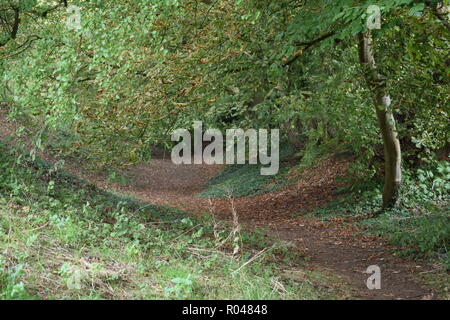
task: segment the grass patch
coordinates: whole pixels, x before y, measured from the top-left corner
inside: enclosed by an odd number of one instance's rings
[[[229,196],[238,197],[248,197],[278,190],[289,184],[288,174],[292,166],[297,163],[290,160],[294,153],[293,149],[289,147],[285,147],[280,150],[280,169],[277,175],[271,176],[262,176],[260,170],[262,165],[230,165],[214,177],[206,184],[206,189],[198,195],[203,198],[224,198]]]
[[[322,299],[327,298],[334,299],[347,296],[346,288],[338,286],[332,289],[326,284],[336,280],[317,271],[304,271],[308,268],[303,257],[288,251],[281,243],[274,243],[257,233],[242,233],[238,240],[240,250],[235,254],[236,239],[230,236],[232,229],[228,224],[214,220],[211,216],[194,216],[172,208],[156,206],[104,191],[87,182],[39,161],[31,161],[27,156],[8,149],[4,145],[0,145],[0,282],[0,299]],[[293,270],[304,273],[302,278],[291,279],[284,270]],[[266,248],[258,259],[241,268],[248,260]]]

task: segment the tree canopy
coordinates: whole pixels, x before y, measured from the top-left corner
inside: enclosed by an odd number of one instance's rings
[[[99,166],[147,160],[154,146],[170,146],[170,134],[173,129],[190,126],[193,120],[202,120],[210,127],[281,128],[284,139],[305,154],[330,150],[356,154],[355,176],[366,179],[381,176],[386,167],[380,160],[390,152],[382,149],[389,134],[380,135],[380,128],[389,127],[401,146],[404,167],[412,168],[442,152],[449,152],[449,44],[448,1],[389,0],[371,1],[339,0],[296,1],[288,0],[174,0],[156,1],[138,0],[96,1],[5,0],[0,6],[1,99],[10,106],[10,115],[24,121],[36,131],[36,146],[50,146],[66,154],[77,155]],[[360,60],[359,35],[371,41],[376,70],[368,68]],[[377,93],[389,98],[390,103],[384,106],[385,122],[377,118]],[[80,9],[80,28],[72,28],[69,22],[77,13],[70,5]],[[378,27],[369,31],[367,23],[378,23]]]

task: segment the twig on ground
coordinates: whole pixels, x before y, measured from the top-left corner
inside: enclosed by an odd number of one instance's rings
[[[232,274],[236,274],[238,272],[247,265],[251,263],[260,257],[267,251],[272,248],[274,247],[273,246],[266,248],[262,250],[256,254],[245,263],[237,269],[230,273]]]

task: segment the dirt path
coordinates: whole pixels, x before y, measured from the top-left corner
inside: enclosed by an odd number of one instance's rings
[[[336,177],[345,173],[349,163],[344,159],[331,158],[318,164],[315,168],[303,171],[299,176],[294,174],[293,183],[283,190],[254,197],[232,199],[241,223],[248,228],[262,227],[267,229],[272,236],[291,243],[299,250],[310,258],[312,263],[336,273],[346,280],[354,290],[352,298],[373,299],[436,299],[436,295],[416,280],[419,273],[429,270],[428,266],[414,261],[397,258],[391,253],[392,249],[382,239],[372,236],[363,235],[363,231],[341,219],[326,222],[316,219],[302,217],[313,209],[325,204],[335,197],[335,192],[339,185],[334,182]],[[168,159],[154,159],[150,162],[125,169],[123,173],[129,181],[126,185],[110,183],[105,175],[82,171],[76,163],[67,162],[66,169],[106,189],[113,189],[119,192],[132,195],[154,204],[171,206],[198,213],[208,211],[223,219],[231,219],[231,206],[230,199],[218,199],[210,201],[195,196],[202,190],[202,186],[222,168],[217,166],[195,165],[175,165]],[[377,265],[381,268],[382,290],[368,290],[365,284],[368,277],[365,271],[369,265]],[[8,135],[13,129],[13,125],[5,120],[0,112],[0,137]],[[44,155],[45,160],[54,161],[50,156]]]
[[[298,249],[310,257],[311,262],[340,275],[355,289],[353,298],[372,299],[430,299],[438,297],[430,290],[424,287],[414,279],[420,273],[430,269],[425,265],[412,261],[395,257],[391,252],[392,248],[378,237],[364,235],[363,231],[341,219],[323,223],[320,219],[304,218],[304,214],[330,201],[339,185],[334,182],[337,175],[344,174],[348,165],[348,161],[332,158],[322,162],[315,168],[304,171],[289,187],[277,192],[254,197],[232,199],[241,223],[249,228],[260,227],[266,228],[273,236],[296,245]],[[196,212],[209,211],[222,219],[231,219],[231,206],[230,199],[219,199],[209,200],[196,197],[203,184],[221,168],[206,166],[175,166],[169,160],[157,159],[149,164],[145,164],[129,169],[124,173],[135,183],[127,186],[115,186],[119,191],[131,193],[149,202],[168,205]],[[367,290],[366,283],[368,276],[365,272],[369,265],[379,265],[382,273],[382,290]]]

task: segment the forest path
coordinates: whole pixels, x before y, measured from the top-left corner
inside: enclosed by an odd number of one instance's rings
[[[232,205],[239,216],[239,222],[247,228],[265,228],[271,236],[286,242],[309,258],[311,262],[340,276],[353,288],[352,298],[369,299],[436,299],[436,295],[417,280],[419,273],[430,271],[430,267],[416,261],[398,258],[393,254],[394,249],[379,237],[366,235],[363,230],[350,223],[352,221],[339,218],[323,221],[318,218],[303,217],[305,214],[332,201],[340,185],[335,181],[338,176],[344,175],[349,164],[348,160],[333,157],[321,162],[314,168],[303,170],[300,174],[293,169],[291,173],[292,184],[281,190],[257,196],[228,199],[204,199],[197,196],[206,182],[220,170],[220,166],[194,165],[175,165],[168,159],[154,159],[149,163],[126,169],[123,173],[132,183],[125,185],[103,186],[127,194],[131,194],[150,203],[170,206],[198,213],[207,211],[222,219],[232,220]],[[365,284],[369,274],[364,273],[370,265],[378,265],[381,269],[381,290],[369,290]]]
[[[145,163],[125,169],[122,173],[127,179],[127,184],[111,183],[106,174],[100,174],[82,170],[76,162],[66,161],[66,170],[91,182],[102,188],[133,196],[156,205],[166,205],[198,213],[207,211],[222,219],[232,220],[231,208],[232,202],[239,217],[239,222],[247,228],[266,228],[271,236],[286,242],[306,256],[313,265],[327,269],[341,277],[353,289],[351,298],[370,299],[436,299],[437,295],[417,280],[420,273],[430,272],[430,267],[416,261],[396,257],[391,247],[379,237],[365,235],[364,231],[344,219],[340,218],[324,221],[318,218],[303,217],[305,214],[327,203],[334,198],[339,184],[335,182],[337,177],[345,174],[349,161],[335,157],[319,162],[315,168],[304,170],[300,173],[291,170],[292,183],[282,190],[252,197],[229,199],[204,199],[197,196],[203,189],[206,182],[221,170],[221,166],[193,165],[174,165],[169,158],[157,158]],[[369,276],[365,271],[369,265],[378,265],[381,269],[381,290],[369,290],[366,286],[366,281]],[[0,138],[9,136],[14,129],[14,125],[5,119],[4,114],[0,113]],[[46,154],[40,154],[46,161],[53,162],[58,160]]]

